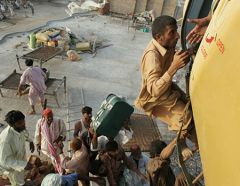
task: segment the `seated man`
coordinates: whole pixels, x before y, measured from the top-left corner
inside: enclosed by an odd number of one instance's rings
[[[175,176],[170,166],[170,156],[171,156],[173,152],[175,147],[176,142],[174,139],[167,147],[166,143],[160,140],[156,140],[151,143],[150,152],[150,156],[151,158],[148,163],[147,167],[147,171],[148,177],[150,184],[150,186],[156,186],[160,185],[167,186],[174,186],[175,182]]]
[[[25,144],[26,140],[25,131],[26,130],[25,123],[25,117],[22,112],[14,110],[11,111],[6,114],[5,119],[5,120],[9,125],[1,132],[0,137],[0,173],[8,177],[10,182],[12,186],[17,186],[26,184],[25,183],[24,178],[26,171],[31,169],[32,167],[31,163],[29,163],[26,159],[26,153]],[[30,143],[30,149],[32,153],[34,151],[34,147],[33,143]]]
[[[28,113],[30,114],[34,114],[36,113],[35,108],[35,106],[37,98],[39,98],[41,102],[42,106],[43,109],[44,107],[44,93],[45,93],[47,88],[45,84],[45,81],[46,75],[40,67],[33,67],[33,60],[29,59],[28,58],[25,62],[26,66],[28,67],[23,73],[21,77],[19,85],[17,94],[20,96],[23,95],[24,87],[26,84],[30,86],[30,88],[28,96],[29,102],[32,110]]]
[[[60,159],[59,155],[61,150],[60,151],[59,144],[61,143],[65,140],[66,136],[66,127],[63,120],[54,118],[53,113],[51,109],[48,108],[44,110],[42,114],[42,118],[38,120],[36,127],[35,136],[35,142],[37,146],[37,150],[40,152],[41,149],[42,153],[49,157],[52,160],[55,167],[59,173],[63,173],[60,164]]]
[[[82,140],[78,138],[73,138],[70,144],[70,146],[73,151],[73,153],[72,158],[66,157],[63,153],[63,151],[62,150],[60,155],[62,168],[66,170],[67,172],[71,173],[76,172],[74,173],[78,173],[84,176],[88,176],[89,174],[89,156],[88,152],[86,148],[82,142]],[[81,181],[81,185],[86,185],[88,184],[83,181]]]
[[[92,121],[91,119],[92,115],[92,108],[87,106],[86,106],[82,108],[82,117],[80,121],[75,124],[74,131],[74,137],[81,137],[81,136],[84,132],[88,131],[89,128]]]
[[[149,182],[150,182],[150,186],[186,186],[188,185],[183,174],[181,172],[175,179],[175,176],[170,165],[171,161],[170,162],[170,158],[174,151],[176,144],[176,139],[175,139],[167,145],[166,144],[166,143],[160,140],[156,140],[151,143],[150,152],[150,156],[151,158],[148,163],[147,167],[147,171]],[[198,184],[195,184],[195,186],[198,186]]]
[[[121,147],[119,147],[118,143],[114,141],[109,141],[106,145],[106,146],[105,150],[106,152],[100,155],[100,159],[104,164],[107,168],[107,177],[110,185],[113,186],[118,186],[125,185],[125,180],[123,174],[124,170],[126,167],[134,172],[143,179],[146,179],[145,175],[142,174],[137,168],[133,162],[128,159],[125,153]]]
[[[131,155],[130,153],[129,159],[134,162],[138,169],[143,175],[147,175],[147,166],[149,159],[147,156],[142,153],[140,148],[139,145],[135,144],[131,146],[130,151],[131,149]],[[147,186],[149,185],[147,181],[143,180],[143,181],[139,179],[139,178],[136,174],[131,171],[128,173],[130,174],[132,179],[131,180],[132,183],[135,183],[135,185],[142,186]]]
[[[190,53],[186,51],[175,52],[175,48],[179,37],[177,30],[177,22],[173,17],[167,16],[160,16],[153,21],[152,30],[153,39],[151,40],[144,53],[141,64],[142,80],[142,85],[140,93],[135,102],[136,107],[145,111],[149,116],[155,116],[168,125],[169,130],[178,132],[182,124],[181,121],[182,116],[187,103],[183,93],[178,87],[173,85],[172,80],[177,71],[185,66],[189,60]],[[187,110],[182,130],[186,135],[196,146],[198,148],[197,138],[194,123],[192,119],[192,113],[191,108]],[[183,154],[184,158],[188,158],[191,154],[191,152],[186,146],[183,149]]]

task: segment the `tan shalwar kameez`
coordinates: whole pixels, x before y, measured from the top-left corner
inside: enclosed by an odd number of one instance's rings
[[[175,49],[170,49],[168,50],[161,46],[156,40],[152,39],[151,41],[145,50],[142,59],[141,65],[142,81],[142,85],[140,93],[138,97],[135,102],[135,106],[139,109],[144,110],[148,115],[157,117],[168,125],[169,130],[178,131],[181,125],[179,122],[186,104],[181,98],[181,92],[173,88],[172,80],[172,76],[167,72],[172,62],[175,53]],[[192,112],[189,110],[187,113],[186,121],[184,125],[183,130],[190,130],[191,126]]]

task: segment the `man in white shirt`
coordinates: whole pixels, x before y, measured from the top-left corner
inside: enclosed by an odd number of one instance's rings
[[[5,119],[5,120],[9,125],[4,129],[0,135],[0,173],[8,177],[10,182],[12,186],[17,186],[26,184],[25,183],[24,178],[24,174],[26,170],[31,170],[32,166],[28,161],[27,163],[26,156],[25,143],[27,139],[26,135],[25,118],[25,117],[22,112],[14,110],[11,111],[6,114]],[[32,142],[30,142],[30,149],[32,153],[34,150],[34,146]]]
[[[35,142],[37,146],[37,150],[40,152],[41,149],[42,153],[50,157],[59,173],[61,173],[60,158],[59,156],[60,152],[59,144],[63,142],[65,140],[66,136],[66,127],[63,121],[64,120],[53,118],[53,113],[51,109],[48,108],[44,110],[42,114],[42,118],[38,120],[35,133]]]

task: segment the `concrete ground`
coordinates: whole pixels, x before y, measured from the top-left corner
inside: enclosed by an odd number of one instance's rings
[[[95,114],[100,106],[101,102],[105,99],[108,94],[113,93],[126,97],[128,101],[132,104],[138,93],[140,86],[140,78],[139,67],[141,56],[145,47],[151,38],[151,34],[137,31],[136,38],[132,41],[133,33],[132,29],[128,34],[127,22],[123,23],[119,20],[103,16],[96,16],[92,18],[88,17],[78,17],[66,21],[56,22],[52,22],[48,27],[67,27],[78,36],[87,38],[96,36],[100,39],[106,40],[106,44],[114,44],[111,46],[97,51],[96,58],[89,54],[82,54],[80,62],[70,62],[66,60],[62,60],[61,57],[56,57],[43,65],[51,71],[51,76],[58,77],[67,76],[68,99],[69,105],[79,105],[70,109],[74,112],[79,111],[77,114],[72,114],[70,120],[74,120],[80,117],[80,109],[83,104],[93,107]],[[26,32],[44,24],[43,18],[46,22],[52,19],[61,19],[67,16],[64,10],[65,6],[50,7],[45,4],[37,4],[35,20],[32,24],[26,25],[24,30],[23,26],[28,20],[33,18],[27,18],[20,21],[15,25],[7,28],[0,34],[3,38],[5,32],[8,33],[20,32],[4,39],[0,46],[1,67],[0,72],[0,80],[2,80],[11,72],[15,69],[19,70],[16,65],[16,54],[21,55],[30,51],[26,47],[28,32]],[[20,98],[15,96],[15,91],[2,91],[6,97],[0,99],[2,111],[0,113],[0,122],[4,123],[4,116],[10,109],[18,109],[27,114],[28,108],[27,96]],[[67,102],[64,98],[63,89],[60,91],[61,105],[61,109],[57,108],[53,99],[49,98],[49,106],[53,108],[55,115],[62,118],[67,121]],[[34,116],[26,116],[27,126],[32,136],[35,129],[36,120],[40,118],[40,111],[41,107],[37,105],[37,110],[38,114]],[[46,15],[37,11],[43,12],[47,6]],[[22,43],[21,47],[15,48],[15,45]],[[49,10],[56,10],[58,14],[54,12]],[[38,13],[41,15],[39,18]]]
[[[53,110],[56,117],[62,118],[66,123],[68,119],[72,121],[67,128],[73,128],[74,121],[80,118],[80,110],[83,105],[87,105],[93,108],[94,113],[97,112],[102,102],[108,94],[112,93],[126,97],[127,101],[132,104],[137,96],[140,88],[141,78],[139,69],[142,54],[146,46],[151,39],[151,34],[137,31],[135,39],[133,40],[133,31],[128,32],[127,27],[128,23],[110,17],[97,15],[92,17],[77,17],[63,21],[51,22],[47,27],[67,27],[78,36],[87,38],[96,36],[100,39],[104,39],[106,43],[113,45],[107,48],[99,49],[95,58],[90,54],[81,54],[81,60],[77,62],[69,62],[66,58],[56,57],[42,66],[49,69],[52,77],[67,77],[67,93],[66,100],[63,92],[63,88],[60,89],[59,96],[61,108],[57,108],[55,101],[48,96],[49,105]],[[34,17],[24,18],[15,22],[15,25],[2,27],[0,22],[0,81],[6,77],[15,69],[19,70],[17,66],[15,54],[21,55],[30,51],[26,46],[27,41],[28,31],[43,25],[50,20],[56,20],[66,18],[65,7],[63,4],[50,3],[35,3],[36,11]],[[0,98],[0,123],[4,123],[4,115],[9,111],[13,109],[20,110],[26,114],[28,110],[28,102],[26,96],[20,98],[16,96],[14,91],[4,91],[5,98]],[[26,119],[27,127],[30,132],[30,136],[33,137],[37,120],[40,118],[41,106],[37,105],[37,114],[33,116],[26,115]],[[174,135],[168,131],[165,125],[157,120],[159,128],[164,140],[169,141]],[[182,79],[182,72],[175,77],[183,88],[184,86]],[[7,34],[17,32],[19,32],[8,37],[3,37]],[[67,119],[69,107],[70,117]],[[22,44],[16,48],[16,44]]]
[[[78,36],[88,38],[97,36],[98,38],[109,41],[106,44],[113,44],[113,46],[99,50],[94,58],[88,54],[81,55],[82,60],[78,62],[71,62],[63,60],[58,56],[43,66],[51,71],[51,75],[58,77],[67,76],[67,82],[69,104],[74,103],[80,106],[71,109],[80,109],[83,100],[79,100],[84,97],[85,105],[91,105],[96,113],[101,103],[109,93],[114,93],[126,97],[128,101],[132,104],[139,91],[141,78],[139,70],[141,57],[144,49],[151,38],[151,34],[137,31],[135,39],[133,41],[133,29],[128,33],[127,27],[128,22],[123,23],[119,20],[103,16],[97,16],[92,18],[88,17],[78,17],[63,21],[52,21],[55,20],[61,20],[68,17],[65,11],[66,5],[62,4],[66,1],[55,1],[50,3],[46,2],[34,3],[35,10],[35,15],[25,19],[23,12],[17,12],[16,17],[9,19],[16,25],[8,25],[8,27],[1,27],[2,22],[0,22],[0,55],[1,59],[0,80],[4,79],[12,71],[17,68],[15,54],[21,55],[29,52],[27,45],[27,37],[31,30],[41,27],[48,23],[48,27],[67,27]],[[1,99],[2,110],[0,114],[2,120],[5,113],[11,109],[17,109],[19,105],[21,110],[27,112],[27,98],[17,98],[11,91],[8,98]],[[159,122],[159,127],[164,139],[169,140],[173,137],[168,132],[166,126]],[[67,103],[64,99],[63,104],[65,105],[60,110],[60,116],[66,119]],[[39,116],[29,116],[29,122],[30,130],[36,121]],[[70,120],[74,120],[80,116],[71,116]],[[177,79],[182,79],[181,75],[177,77]],[[181,80],[180,81],[181,86],[184,86]],[[22,43],[20,47],[15,46]],[[83,89],[84,96],[81,94]],[[3,105],[4,102],[8,103]],[[49,100],[50,102],[55,100]]]
[[[62,3],[58,2],[47,2],[43,0],[44,1],[39,1],[35,2],[35,0],[33,3],[35,11],[34,15],[31,14],[30,10],[21,9],[15,11],[16,15],[12,17],[10,17],[5,21],[0,21],[0,40],[6,35],[13,32],[23,32],[31,30],[42,25],[44,25],[49,21],[61,19],[67,17],[67,16],[64,10],[66,7],[66,5]]]

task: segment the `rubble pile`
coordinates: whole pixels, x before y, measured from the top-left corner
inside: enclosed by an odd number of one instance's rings
[[[98,36],[94,35],[90,36],[92,37],[85,38],[81,37],[81,38],[78,37],[67,28],[49,28],[45,29],[42,29],[35,32],[29,35],[29,47],[32,49],[38,48],[44,46],[57,47],[61,48],[64,53],[65,51],[70,61],[77,61],[81,59],[79,54],[83,53],[87,53],[92,54],[95,56],[97,51],[96,50],[100,48],[104,48],[109,46],[112,44],[104,44],[105,41],[101,39]]]

